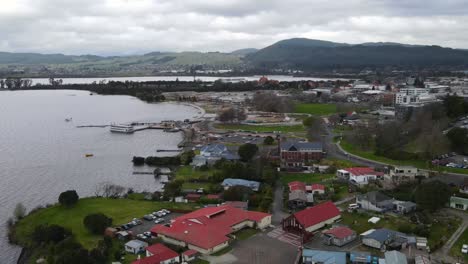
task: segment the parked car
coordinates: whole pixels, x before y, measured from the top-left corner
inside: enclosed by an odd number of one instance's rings
[[[154,221],[156,224],[163,223],[165,220],[163,218],[159,218]]]
[[[148,221],[154,220],[154,216],[152,215],[146,215],[142,218]]]
[[[467,254],[468,252],[468,245],[467,244],[463,244],[461,251],[463,254]]]
[[[152,232],[147,231],[143,233],[145,236],[150,237],[152,236],[151,233]]]
[[[162,212],[163,210],[166,214],[170,214],[172,212],[166,209],[162,209]]]

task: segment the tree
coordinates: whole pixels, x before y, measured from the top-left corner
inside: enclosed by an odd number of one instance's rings
[[[101,213],[93,213],[95,214],[90,214],[85,217],[83,221],[83,223],[86,229],[93,234],[99,235],[103,234],[106,228],[112,225],[112,219]]]
[[[109,182],[104,182],[97,185],[95,191],[95,196],[99,197],[114,198],[118,198],[122,196],[126,191],[126,188],[122,186],[113,184]]]
[[[230,107],[230,108],[223,109],[218,115],[218,120],[222,122],[231,122],[235,121],[240,122],[246,119],[247,116],[246,115],[243,109]]]
[[[303,121],[303,125],[306,127],[310,127],[314,125],[316,121],[317,120],[313,117],[312,116],[305,118]]]
[[[234,186],[232,187],[231,187],[227,190],[224,191],[223,196],[224,200],[229,201],[245,201],[247,200],[249,195],[252,191],[251,189],[245,186]]]
[[[34,230],[31,237],[33,241],[39,244],[44,243],[48,243],[50,242],[57,243],[67,238],[67,237],[71,237],[72,233],[67,229],[63,227],[58,225],[53,224],[51,225],[40,225],[34,228]]]
[[[166,199],[172,199],[174,198],[180,194],[182,190],[182,186],[184,182],[183,180],[175,180],[168,183],[164,186],[164,194],[163,194]]]
[[[180,156],[180,160],[181,164],[185,165],[189,165],[192,161],[195,156],[195,152],[192,150],[191,150],[183,152]]]
[[[14,211],[14,216],[16,220],[20,220],[21,219],[25,216],[26,212],[26,209],[22,203],[18,203],[15,208]]]
[[[447,133],[447,136],[450,142],[453,149],[454,150],[462,154],[468,154],[468,129],[460,128],[457,127],[452,129]]]
[[[59,199],[58,199],[60,204],[66,207],[70,207],[74,205],[78,202],[79,197],[76,191],[74,190],[68,190],[64,192],[63,192],[59,195]]]
[[[251,160],[256,154],[258,152],[258,148],[256,144],[247,143],[242,145],[241,145],[238,150],[238,153],[241,159],[241,160],[246,162]]]
[[[418,186],[415,192],[415,200],[419,207],[423,209],[431,211],[435,211],[440,208],[442,208],[449,199],[451,195],[451,191],[448,185],[436,180],[437,181],[432,181],[424,183]]]
[[[274,138],[270,136],[268,136],[264,139],[263,143],[266,145],[272,145],[274,142]]]

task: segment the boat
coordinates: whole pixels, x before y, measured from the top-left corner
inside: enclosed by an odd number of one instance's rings
[[[111,124],[110,129],[111,132],[122,133],[133,133],[135,130],[133,126],[128,124]]]
[[[168,128],[163,130],[164,132],[173,133],[179,132],[182,130],[178,128]]]
[[[66,118],[65,121],[68,122],[72,121],[72,118]]]
[[[85,157],[93,157],[95,155],[91,154],[85,154]]]

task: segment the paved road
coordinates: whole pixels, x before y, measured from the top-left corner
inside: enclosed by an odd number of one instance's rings
[[[284,186],[281,181],[277,180],[276,185],[274,192],[274,198],[272,206],[272,224],[275,225],[280,225],[282,220],[288,215],[283,210],[284,206],[283,199]]]
[[[362,166],[375,167],[380,167],[389,166],[389,164],[367,159],[347,152],[337,143],[333,142],[333,138],[336,136],[331,130],[324,122],[321,122],[324,129],[323,131],[326,131],[323,144],[328,156],[340,159],[347,160]],[[439,180],[448,184],[451,183],[458,185],[464,184],[465,179],[467,179],[468,175],[455,173],[444,173],[437,177],[430,178]],[[439,173],[437,171],[421,170],[423,171]]]
[[[454,245],[459,238],[468,227],[468,215],[463,211],[457,211],[459,210],[444,208],[446,209],[442,209],[444,214],[460,217],[462,220],[462,222],[458,229],[456,230],[441,249],[431,254],[432,258],[437,260],[442,261],[453,263],[458,263],[458,260],[450,256],[450,250]]]

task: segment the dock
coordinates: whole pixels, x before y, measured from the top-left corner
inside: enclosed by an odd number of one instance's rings
[[[156,152],[179,152],[183,150],[184,149],[176,149],[172,150],[164,149],[157,149]]]
[[[154,175],[154,172],[143,172],[135,171],[134,170],[133,175]]]

